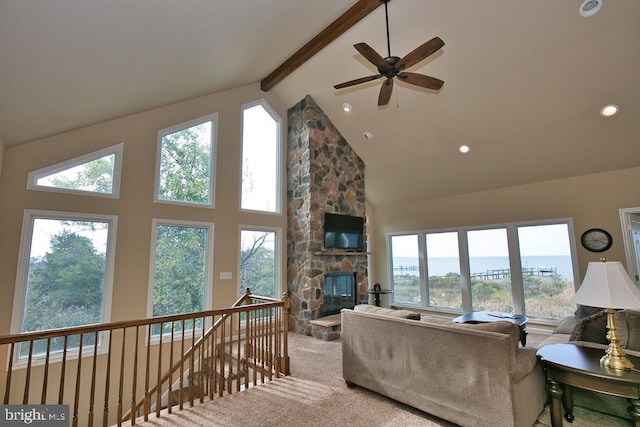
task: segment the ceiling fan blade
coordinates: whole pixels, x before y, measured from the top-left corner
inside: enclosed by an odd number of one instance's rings
[[[380,75],[374,75],[357,79],[356,79],[339,84],[335,85],[334,88],[336,89],[340,89],[364,83],[378,79],[382,77],[381,73]]]
[[[379,95],[378,102],[378,106],[382,106],[387,105],[390,99],[393,87],[393,78],[387,78],[385,82],[382,85]]]
[[[434,37],[434,38],[423,44],[418,47],[405,56],[399,61],[395,64],[395,69],[399,71],[410,67],[421,61],[429,56],[444,46],[444,42],[438,37]]]
[[[357,51],[362,54],[365,58],[379,69],[384,69],[388,68],[388,65],[384,58],[375,51],[375,50],[365,43],[358,43],[354,45]]]
[[[444,85],[444,81],[436,78],[420,74],[405,72],[397,74],[399,78],[404,82],[429,89],[438,90]]]

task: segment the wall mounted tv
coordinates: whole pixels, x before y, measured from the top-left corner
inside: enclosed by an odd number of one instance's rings
[[[338,249],[360,251],[364,251],[364,225],[365,219],[361,217],[329,213],[325,213],[324,232],[324,247],[328,249]]]

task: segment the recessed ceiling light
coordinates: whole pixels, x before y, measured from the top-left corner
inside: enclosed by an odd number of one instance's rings
[[[343,111],[348,112],[352,111],[352,106],[348,103],[344,103],[342,106]]]
[[[468,153],[470,149],[469,146],[465,145],[461,145],[459,148],[459,151],[462,153]]]
[[[363,134],[363,138],[367,140],[372,140],[373,136],[371,132],[367,131],[366,130]]]
[[[600,113],[602,116],[607,117],[613,116],[619,112],[619,108],[618,106],[613,104],[609,104],[600,109]]]
[[[585,0],[581,5],[579,11],[580,15],[584,17],[589,17],[595,15],[600,9],[602,5],[602,0]]]

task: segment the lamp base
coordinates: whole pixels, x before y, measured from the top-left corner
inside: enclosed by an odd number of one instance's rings
[[[619,370],[629,370],[634,368],[633,364],[624,354],[619,344],[619,338],[617,335],[617,328],[615,322],[614,310],[611,308],[606,308],[607,316],[607,326],[608,330],[607,337],[610,343],[605,355],[600,360],[600,364],[604,367]]]
[[[604,367],[617,370],[630,370],[634,368],[633,363],[623,354],[620,356],[613,356],[610,354],[608,349],[606,354],[600,359],[600,364]]]

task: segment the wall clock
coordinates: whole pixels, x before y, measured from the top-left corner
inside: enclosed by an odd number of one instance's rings
[[[585,231],[581,237],[581,242],[584,248],[590,251],[595,252],[603,252],[609,249],[612,245],[612,238],[610,234],[606,231],[602,229],[597,228],[593,228]]]

